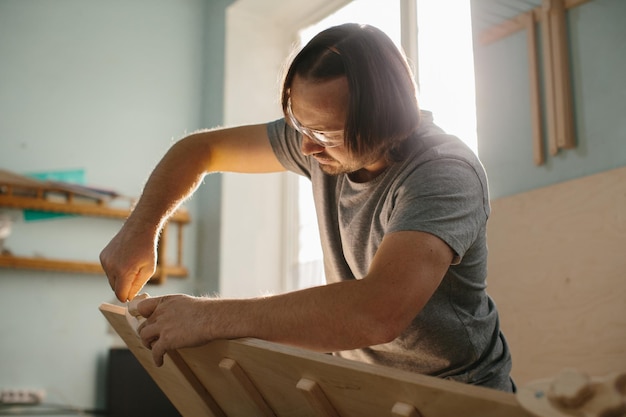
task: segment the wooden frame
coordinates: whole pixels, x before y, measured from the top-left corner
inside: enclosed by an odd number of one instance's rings
[[[483,45],[487,45],[509,36],[526,28],[525,18],[524,14],[521,14],[492,27],[481,32],[479,36],[479,42]],[[564,0],[563,4],[566,9],[574,8],[592,0]],[[539,23],[542,19],[542,6],[538,6],[530,11],[533,15],[534,20]]]
[[[546,116],[545,131],[550,155],[556,155],[560,149],[573,149],[576,145],[573,110],[566,21],[566,10],[580,5],[590,0],[543,0],[542,5],[482,32],[479,36],[480,44],[487,45],[521,30],[526,30],[528,55],[534,164],[541,165],[545,162],[543,138],[541,122],[541,108],[540,75],[543,74],[545,99],[544,108]],[[541,26],[541,49],[543,65],[543,71],[539,74],[537,59],[537,33],[534,22],[539,22]]]
[[[126,317],[126,307],[102,303],[100,310],[140,362],[184,417],[211,416],[338,416],[471,417],[531,417],[518,403],[514,395],[494,390],[353,361],[254,339],[218,340],[201,347],[184,349],[168,352],[163,367],[157,368],[153,362],[151,352],[143,346]]]

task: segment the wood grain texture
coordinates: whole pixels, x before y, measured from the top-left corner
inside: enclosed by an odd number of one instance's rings
[[[575,368],[592,375],[604,375],[615,370],[626,370],[626,167],[492,201],[492,214],[488,224],[489,263],[488,268],[488,291],[494,298],[501,315],[501,324],[513,354],[513,376],[519,385],[558,374],[564,368]]]
[[[124,341],[130,350],[172,403],[183,416],[198,416],[221,417],[225,415],[211,396],[204,388],[177,352],[173,352],[165,357],[165,361],[162,367],[156,367],[153,361],[151,351],[144,347],[137,335],[126,319],[126,308],[104,303],[100,306],[100,310],[112,326]]]
[[[401,402],[416,409],[424,416],[453,417],[527,417],[532,416],[518,404],[514,395],[489,389],[348,360],[255,339],[218,340],[201,347],[178,350],[167,354],[165,366],[158,368],[153,364],[150,351],[141,345],[125,318],[124,308],[102,304],[101,310],[148,372],[185,417],[212,415],[243,416],[258,415],[258,408],[250,401],[241,401],[241,392],[228,375],[219,370],[224,358],[230,358],[237,363],[268,406],[278,416],[316,416],[315,412],[296,386],[302,378],[314,380],[339,415],[361,417],[390,415],[395,404]]]
[[[251,401],[251,409],[255,409],[254,415],[270,417],[274,417],[275,415],[258,390],[250,380],[243,369],[238,365],[236,361],[229,358],[225,358],[218,364],[221,370],[229,381],[231,386],[239,389],[242,395],[242,401]]]
[[[552,39],[554,31],[552,28],[553,22],[550,15],[552,0],[543,0],[543,5],[540,11],[542,17],[541,24],[541,47],[543,66],[544,87],[545,95],[545,107],[544,111],[546,116],[545,127],[549,153],[554,156],[558,153],[558,145],[557,112],[555,88],[556,82],[555,77],[559,76],[555,71],[555,58],[554,43]]]
[[[317,382],[307,378],[303,378],[297,383],[296,388],[301,391],[318,417],[340,417],[333,405],[328,399],[318,383]]]
[[[550,0],[551,6],[549,11],[550,27],[551,32],[550,37],[550,42],[552,43],[553,65],[553,89],[556,120],[556,141],[559,149],[571,149],[575,147],[571,84],[569,52],[569,45],[564,0]]]

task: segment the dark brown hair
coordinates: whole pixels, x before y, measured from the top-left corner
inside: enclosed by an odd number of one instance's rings
[[[322,81],[341,76],[347,76],[350,97],[345,128],[346,148],[355,154],[384,153],[389,161],[401,159],[398,151],[400,146],[417,128],[419,121],[419,110],[414,79],[405,57],[386,34],[373,26],[349,23],[329,28],[319,33],[295,56],[284,78],[281,96],[283,110],[285,114],[293,78],[297,75],[307,80]]]

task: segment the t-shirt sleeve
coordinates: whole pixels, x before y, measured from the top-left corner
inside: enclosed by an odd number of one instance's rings
[[[300,150],[301,139],[301,134],[287,124],[283,118],[274,121],[267,124],[267,133],[273,150],[280,162],[287,170],[310,178],[310,168],[311,160],[302,154]]]
[[[464,160],[449,158],[443,158],[424,163],[407,176],[397,190],[394,200],[394,204],[389,220],[387,232],[412,230],[430,233],[445,241],[454,251],[456,255],[452,264],[458,264],[477,237],[487,220],[489,210],[483,183],[474,168]]]

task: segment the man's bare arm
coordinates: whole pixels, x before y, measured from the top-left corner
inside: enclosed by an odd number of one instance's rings
[[[377,253],[367,276],[360,280],[351,280],[273,296],[239,300],[213,299],[178,295],[152,298],[138,303],[139,312],[148,319],[140,328],[140,335],[145,345],[152,348],[155,362],[160,365],[167,350],[200,345],[214,339],[248,337],[254,337],[324,352],[354,349],[389,342],[398,336],[410,323],[428,301],[440,283],[453,258],[453,251],[439,238],[423,232],[396,232],[385,237]]]
[[[264,124],[234,128],[201,132],[188,136],[173,145],[153,171],[135,208],[119,232],[103,250],[100,255],[100,259],[111,286],[119,300],[125,301],[133,298],[154,273],[156,266],[156,244],[161,228],[169,217],[198,187],[207,173],[223,171],[234,172],[276,172],[284,170],[272,151]]]

